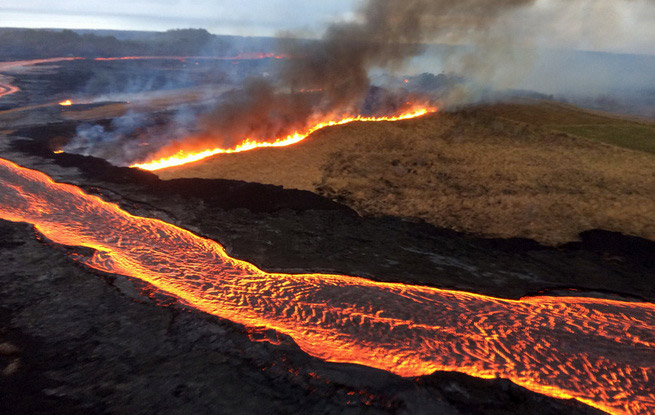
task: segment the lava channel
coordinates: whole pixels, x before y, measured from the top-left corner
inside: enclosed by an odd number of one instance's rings
[[[469,293],[395,283],[380,283],[361,278],[341,275],[267,273],[249,263],[229,257],[220,244],[159,220],[134,216],[72,185],[55,183],[46,175],[0,159],[0,217],[7,220],[31,223],[46,237],[59,244],[92,248],[96,253],[84,263],[97,270],[126,275],[146,281],[200,310],[247,326],[273,329],[291,336],[305,352],[328,361],[355,363],[389,371],[402,376],[421,376],[437,371],[456,371],[483,378],[502,377],[533,391],[559,398],[572,398],[613,414],[655,414],[655,304],[572,297],[533,297],[516,300],[500,299]]]

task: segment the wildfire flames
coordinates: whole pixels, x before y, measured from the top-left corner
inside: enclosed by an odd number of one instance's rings
[[[63,106],[69,106],[73,105],[73,101],[69,99],[58,103],[58,105]]]
[[[437,111],[435,107],[423,107],[406,112],[395,116],[381,117],[365,117],[361,115],[343,118],[338,120],[325,120],[303,131],[298,131],[284,137],[280,137],[270,141],[258,141],[248,138],[244,139],[241,143],[231,148],[214,148],[196,152],[189,152],[181,150],[173,155],[141,163],[135,164],[129,167],[135,167],[150,171],[154,171],[195,162],[217,154],[222,154],[237,153],[265,147],[283,147],[298,143],[306,138],[313,133],[321,129],[332,126],[342,125],[354,122],[374,122],[397,121],[415,118]]]
[[[221,245],[159,220],[134,216],[72,185],[55,183],[46,175],[0,159],[0,217],[8,220],[33,223],[37,230],[56,243],[91,248],[96,252],[85,264],[100,271],[123,274],[146,281],[202,311],[252,327],[263,327],[287,334],[307,353],[329,361],[356,363],[390,371],[402,376],[419,376],[438,371],[456,371],[483,378],[503,377],[531,390],[559,398],[573,398],[613,414],[655,414],[655,304],[572,297],[535,297],[518,300],[506,300],[468,293],[395,283],[381,283],[355,277],[319,274],[295,275],[265,272],[246,262],[230,258]]]

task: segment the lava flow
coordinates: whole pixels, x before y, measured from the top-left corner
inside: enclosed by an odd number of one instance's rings
[[[21,90],[20,89],[20,88],[16,86],[11,84],[11,78],[7,77],[0,76],[0,98],[4,96],[13,94]]]
[[[355,363],[390,371],[402,376],[421,376],[437,371],[456,371],[483,378],[503,377],[534,391],[559,398],[572,398],[614,414],[655,414],[655,304],[572,297],[533,297],[520,300],[507,300],[469,293],[395,283],[382,283],[356,277],[335,275],[267,273],[246,262],[229,257],[220,244],[159,220],[134,216],[72,185],[56,183],[44,174],[0,159],[0,218],[34,224],[37,230],[55,243],[92,248],[96,254],[83,262],[88,266],[101,271],[126,275],[146,281],[200,310],[247,326],[268,328],[291,336],[305,352],[328,361]]]
[[[298,131],[284,137],[280,137],[270,141],[259,141],[248,138],[244,139],[241,143],[231,148],[214,148],[196,152],[189,152],[181,150],[170,156],[131,165],[130,167],[140,168],[145,170],[154,171],[186,164],[198,161],[214,155],[221,154],[237,153],[265,147],[283,147],[298,143],[306,138],[313,133],[323,128],[357,122],[374,122],[397,121],[415,118],[437,111],[435,107],[422,107],[395,116],[365,117],[360,115],[342,118],[337,120],[326,120],[318,123],[310,127],[303,131]]]
[[[85,58],[73,57],[62,57],[58,58],[38,59],[33,60],[17,61],[0,62],[0,72],[21,67],[37,65],[38,64],[51,63],[63,61],[79,60]],[[4,76],[0,76],[0,98],[4,96],[10,95],[20,91],[20,88],[14,85],[10,84],[12,78]]]

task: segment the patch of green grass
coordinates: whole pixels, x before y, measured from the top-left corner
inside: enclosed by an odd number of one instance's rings
[[[578,108],[564,104],[544,101],[522,105],[518,104],[503,104],[487,107],[486,111],[497,117],[503,118],[534,125],[613,145],[624,148],[655,154],[655,124],[622,118],[608,114],[594,113]]]
[[[582,137],[596,140],[621,147],[655,154],[655,126],[644,125],[625,122],[627,123],[580,125],[556,125],[550,126],[554,129]]]

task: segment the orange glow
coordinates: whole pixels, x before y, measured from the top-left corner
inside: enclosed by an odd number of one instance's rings
[[[4,96],[10,95],[20,91],[20,88],[16,86],[9,83],[10,79],[7,77],[1,77],[0,75],[0,98]]]
[[[73,101],[69,99],[58,103],[58,105],[63,106],[69,106],[73,105]]]
[[[360,115],[356,116],[347,117],[337,120],[329,120],[323,121],[303,131],[298,131],[283,137],[277,138],[272,141],[258,141],[248,138],[244,139],[241,143],[232,148],[214,148],[196,152],[189,152],[181,150],[172,155],[153,160],[142,163],[137,163],[129,167],[141,168],[145,170],[154,171],[195,162],[218,154],[226,154],[243,152],[259,148],[272,147],[282,147],[295,144],[303,140],[316,131],[328,127],[342,125],[354,122],[384,122],[405,120],[420,117],[429,113],[436,112],[438,109],[431,107],[424,107],[394,116],[384,117],[365,117]]]
[[[531,297],[518,300],[501,299],[470,293],[396,283],[384,283],[344,275],[267,273],[249,263],[229,257],[221,245],[160,220],[134,216],[95,196],[88,195],[76,186],[57,183],[44,174],[0,159],[0,219],[34,224],[37,230],[55,243],[92,248],[95,252],[91,259],[75,258],[93,269],[140,279],[178,297],[180,301],[199,310],[252,328],[269,329],[288,335],[307,353],[327,361],[361,364],[409,377],[425,375],[438,371],[455,371],[482,378],[502,377],[533,391],[559,398],[572,398],[615,415],[645,415],[655,413],[655,304],[575,297]]]

